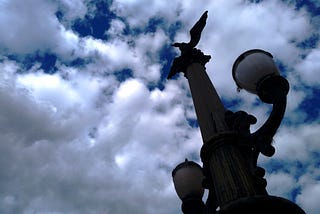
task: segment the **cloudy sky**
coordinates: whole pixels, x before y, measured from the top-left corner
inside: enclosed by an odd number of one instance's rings
[[[291,86],[285,118],[274,140],[276,154],[271,158],[259,157],[259,164],[267,170],[268,193],[289,199],[300,205],[307,213],[316,214],[320,207],[320,125],[319,121],[320,65],[320,4],[318,0],[264,0],[259,1],[239,0],[226,1],[220,0],[205,1],[148,0],[0,0],[0,213],[56,213],[79,214],[96,213],[119,214],[129,213],[146,214],[180,214],[180,202],[174,190],[171,178],[171,170],[186,158],[200,163],[199,154],[202,142],[187,81],[181,74],[170,80],[166,80],[173,58],[179,53],[169,45],[175,41],[187,41],[189,29],[205,10],[209,11],[207,24],[198,47],[213,58],[207,65],[207,71],[226,107],[232,110],[244,110],[258,118],[258,124],[252,127],[252,131],[258,128],[268,116],[271,106],[261,103],[257,97],[244,91],[238,93],[231,74],[232,65],[237,56],[248,49],[259,48],[272,53],[282,73],[289,81]]]

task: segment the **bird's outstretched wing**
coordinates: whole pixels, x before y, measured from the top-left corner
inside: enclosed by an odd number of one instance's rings
[[[171,45],[179,48],[181,52],[181,56],[175,58],[171,67],[171,69],[167,78],[169,79],[179,72],[186,72],[187,65],[191,62],[195,62],[196,61],[203,65],[207,63],[210,59],[211,58],[209,55],[205,55],[199,50],[194,47],[199,43],[201,35],[202,32],[206,24],[207,16],[208,11],[205,11],[200,18],[191,29],[190,32],[190,38],[191,36],[189,43],[182,42],[180,43],[175,43]]]
[[[189,44],[191,47],[195,47],[199,42],[201,35],[202,32],[206,24],[206,22],[208,15],[207,16],[208,11],[205,11],[198,21],[195,24],[191,29],[190,32],[190,36],[191,38]]]

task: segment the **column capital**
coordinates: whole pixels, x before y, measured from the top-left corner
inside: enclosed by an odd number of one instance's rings
[[[204,66],[211,58],[211,56],[210,55],[206,55],[200,50],[196,48],[188,47],[181,53],[181,56],[175,58],[172,65],[171,69],[169,73],[168,78],[169,79],[179,72],[183,72],[186,75],[187,70],[188,66],[189,66],[194,63],[198,63]]]

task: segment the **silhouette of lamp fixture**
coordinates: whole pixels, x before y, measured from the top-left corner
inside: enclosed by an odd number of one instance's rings
[[[261,153],[269,157],[273,155],[275,151],[274,147],[271,145],[272,139],[276,132],[283,118],[286,106],[286,96],[289,90],[289,84],[287,80],[281,76],[271,54],[263,50],[258,49],[254,49],[245,52],[238,57],[234,63],[232,70],[233,78],[239,90],[243,89],[258,96],[264,103],[272,104],[272,110],[268,119],[256,132],[249,135],[252,142],[252,148],[255,152],[251,161],[254,166],[256,166],[258,155]],[[214,193],[210,193],[210,188],[207,202],[205,206],[202,200],[204,193],[204,185],[205,178],[202,167],[196,163],[186,159],[186,161],[178,165],[172,172],[173,180],[176,192],[182,201],[182,209],[183,213],[209,213],[208,208],[212,202],[208,203],[208,201]],[[211,213],[215,212],[215,207],[214,210],[209,212]],[[265,171],[261,168],[263,172],[262,178]]]

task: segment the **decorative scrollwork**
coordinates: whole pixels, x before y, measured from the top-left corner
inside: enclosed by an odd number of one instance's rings
[[[257,120],[254,116],[247,113],[243,111],[234,112],[230,111],[226,111],[225,116],[225,120],[229,128],[236,133],[237,137],[236,138],[236,143],[245,160],[246,164],[254,178],[257,186],[261,191],[265,191],[265,188],[267,184],[266,179],[263,178],[265,174],[265,170],[257,165],[257,160],[260,152],[260,148],[255,141],[256,140],[250,132],[250,125],[256,124]]]

